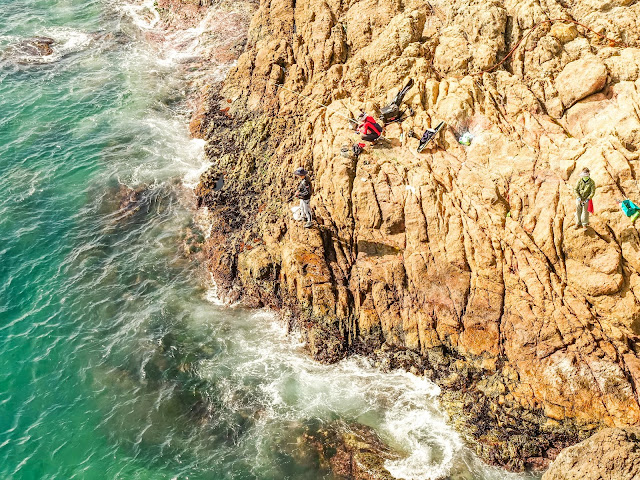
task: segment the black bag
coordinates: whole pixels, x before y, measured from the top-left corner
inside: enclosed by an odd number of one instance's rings
[[[384,123],[388,123],[397,120],[401,114],[400,109],[398,105],[393,103],[388,106],[381,109],[380,112],[380,118]]]
[[[413,79],[410,79],[403,89],[398,93],[390,104],[380,110],[380,116],[383,122],[386,123],[392,122],[398,120],[402,116],[403,112],[400,111],[400,106],[406,94],[411,88],[414,84]]]
[[[410,90],[414,83],[413,79],[410,79],[403,89],[399,92],[398,93],[391,103],[396,104],[399,108],[406,94],[409,90]]]

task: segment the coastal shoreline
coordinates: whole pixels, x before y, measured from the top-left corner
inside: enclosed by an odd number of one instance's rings
[[[443,388],[442,402],[457,427],[484,461],[513,470],[546,469],[561,450],[586,438],[602,427],[637,423],[639,411],[635,271],[627,228],[608,206],[594,223],[594,235],[582,237],[570,229],[571,194],[563,187],[573,181],[579,166],[596,164],[606,206],[617,189],[632,195],[634,175],[607,158],[621,153],[632,166],[637,159],[631,146],[636,118],[617,133],[588,123],[589,102],[607,102],[630,93],[625,88],[639,76],[622,70],[617,58],[634,55],[629,45],[605,44],[588,30],[553,21],[536,33],[531,54],[559,58],[545,68],[552,72],[552,87],[535,83],[546,74],[526,55],[515,57],[507,70],[483,73],[522,40],[528,30],[508,29],[509,21],[529,21],[529,14],[494,1],[474,12],[486,23],[486,38],[472,40],[456,31],[469,16],[434,1],[430,10],[391,7],[378,15],[367,11],[371,30],[365,42],[348,34],[359,21],[349,9],[320,8],[324,16],[309,15],[313,1],[294,6],[285,1],[259,5],[245,50],[221,90],[209,89],[193,108],[192,133],[207,140],[206,154],[213,164],[195,191],[208,210],[210,232],[204,246],[210,270],[225,300],[274,309],[291,326],[304,332],[311,356],[329,364],[352,354],[366,355],[383,368],[401,368],[429,377]],[[403,125],[389,127],[390,146],[366,153],[359,159],[337,159],[337,146],[351,139],[335,111],[353,116],[359,107],[377,111],[384,101],[381,85],[402,84],[407,76],[418,77],[420,91],[407,100],[417,114]],[[313,171],[321,188],[314,203],[319,225],[310,233],[290,220],[285,192],[291,188],[290,171],[299,164]],[[445,118],[450,127],[425,158],[409,154],[411,132],[437,118]],[[566,15],[591,15],[592,23],[606,17],[616,39],[615,19],[606,11],[584,11],[582,3]],[[581,63],[592,78],[587,86],[569,80],[573,61]],[[222,173],[230,177],[224,192],[211,191],[212,180]],[[331,110],[313,106],[288,91],[311,95]],[[604,151],[596,139],[610,134],[612,149]],[[471,133],[471,149],[458,144],[458,137]],[[373,81],[363,73],[365,63],[377,73]],[[375,49],[385,51],[395,61],[389,64]],[[554,50],[556,44],[567,45],[564,57]],[[442,45],[456,52],[452,59],[443,54]],[[598,148],[606,161],[599,167]],[[464,53],[455,49],[467,41]]]

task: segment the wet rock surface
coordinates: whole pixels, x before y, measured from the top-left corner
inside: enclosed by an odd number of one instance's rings
[[[2,58],[15,58],[24,62],[27,62],[29,57],[44,57],[52,55],[54,52],[53,47],[56,42],[53,38],[39,36],[26,39],[9,46],[2,54]]]
[[[392,451],[378,436],[373,429],[361,424],[345,424],[341,422],[334,422],[317,429],[305,431],[298,439],[298,444],[314,452],[317,456],[317,462],[320,467],[331,471],[336,479],[363,480],[390,480],[394,478],[384,467],[384,460],[397,459],[398,455]]]
[[[430,378],[442,388],[441,403],[452,421],[470,445],[474,445],[476,453],[488,463],[504,467],[512,471],[544,471],[562,449],[586,438],[597,429],[597,424],[590,428],[568,421],[560,422],[550,419],[542,412],[531,411],[514,404],[511,400],[507,385],[510,380],[506,377],[513,372],[498,372],[491,368],[479,368],[450,352],[440,349],[433,349],[423,356],[409,350],[397,350],[384,343],[380,348],[369,352],[360,352],[374,359],[375,364],[385,370],[401,369]]]
[[[51,55],[53,52],[52,44],[54,46],[55,42],[52,38],[46,37],[34,37],[34,38],[22,41],[16,48],[23,54],[32,55],[39,55],[44,56]]]
[[[203,178],[198,194],[212,225],[206,247],[210,269],[228,299],[276,308],[308,334],[310,353],[320,361],[333,362],[355,352],[376,357],[383,347],[394,355],[379,358],[382,366],[414,369],[440,383],[451,416],[485,460],[512,469],[545,468],[561,449],[580,441],[602,427],[632,425],[640,423],[640,274],[638,230],[614,203],[616,198],[640,199],[637,175],[640,122],[637,111],[640,62],[637,45],[639,4],[624,2],[517,2],[499,0],[327,2],[278,0],[259,2],[245,50],[220,92],[206,94],[206,112],[213,122],[202,130],[213,167]],[[416,114],[384,129],[385,141],[354,158],[340,156],[340,147],[355,140],[347,120],[363,109],[375,115],[410,77],[417,83],[404,99]],[[289,200],[296,183],[290,172],[302,165],[313,173],[315,228],[305,229],[291,218]],[[574,187],[582,167],[589,167],[598,187],[590,228],[574,230]],[[443,120],[448,123],[432,149],[417,155],[418,139],[409,136]],[[219,172],[225,172],[225,189],[212,195],[210,185]],[[458,142],[468,132],[472,139],[468,146]]]

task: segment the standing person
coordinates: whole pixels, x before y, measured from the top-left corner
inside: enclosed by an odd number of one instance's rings
[[[374,143],[378,140],[382,133],[382,128],[375,120],[372,116],[368,116],[366,113],[362,112],[358,118],[358,124],[356,130],[362,135],[360,139]]]
[[[305,228],[310,228],[312,225],[312,215],[310,207],[310,200],[313,190],[311,182],[308,176],[308,172],[301,166],[294,171],[294,175],[301,179],[301,181],[296,191],[295,196],[300,199],[300,207],[302,215],[306,219]]]
[[[589,217],[588,204],[595,194],[596,186],[594,181],[590,177],[590,172],[588,168],[584,168],[581,173],[577,184],[575,188],[576,197],[576,229],[589,225]]]

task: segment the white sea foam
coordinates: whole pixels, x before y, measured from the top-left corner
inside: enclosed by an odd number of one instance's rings
[[[233,371],[232,379],[225,379],[223,396],[229,410],[248,408],[241,399],[247,396],[238,392],[238,384],[257,383],[250,409],[262,412],[255,426],[252,442],[261,445],[281,436],[288,429],[295,429],[315,419],[325,423],[338,418],[348,423],[353,422],[364,424],[376,430],[385,442],[404,455],[401,459],[386,461],[385,467],[395,478],[408,480],[465,479],[479,478],[492,479],[523,478],[482,464],[464,444],[459,435],[447,423],[438,403],[439,387],[427,379],[402,371],[382,372],[363,357],[351,357],[331,366],[319,364],[302,352],[303,340],[300,336],[288,336],[284,325],[270,312],[263,310],[247,315],[233,315],[229,327],[224,329],[226,337],[230,342],[229,353],[233,355],[233,365],[220,365],[220,359],[202,362],[200,374],[220,386],[219,370],[229,368]],[[273,460],[266,451],[263,456],[256,459],[257,464],[266,465]]]
[[[55,41],[51,46],[52,52],[47,55],[33,55],[25,53],[20,45],[23,42],[29,42],[30,38],[22,38],[14,36],[4,36],[0,37],[0,45],[6,46],[8,50],[5,60],[20,64],[45,64],[57,62],[66,56],[70,54],[84,50],[90,45],[92,38],[88,33],[70,28],[66,27],[50,27],[42,30],[41,36],[50,38]]]
[[[206,47],[203,44],[203,36],[210,28],[219,12],[215,8],[211,8],[200,22],[195,26],[191,28],[179,30],[167,34],[165,42],[170,49],[165,50],[164,61],[174,63],[181,63],[185,61],[200,59],[199,54],[202,54]]]
[[[160,15],[155,6],[153,0],[147,0],[137,3],[121,3],[117,6],[121,11],[129,16],[137,27],[142,30],[149,30],[154,28],[160,20]]]
[[[209,7],[206,14],[191,28],[168,30],[162,24],[160,15],[152,0],[144,0],[135,2],[116,2],[116,9],[126,15],[137,28],[143,31],[156,33],[162,44],[161,50],[155,53],[155,61],[159,67],[172,68],[181,64],[189,64],[195,62],[207,61],[206,68],[200,68],[191,73],[191,77],[205,75],[208,82],[222,81],[226,76],[230,68],[235,64],[235,60],[221,62],[217,64],[209,59],[209,54],[212,50],[220,47],[231,40],[242,40],[246,35],[246,28],[238,27],[236,17],[238,13],[228,8]]]
[[[189,152],[188,158],[192,161],[186,162],[180,159],[179,162],[183,164],[187,169],[187,170],[183,178],[183,185],[188,188],[192,189],[196,187],[199,181],[201,174],[206,171],[210,164],[210,162],[205,159],[204,151],[205,141],[201,139],[191,139],[186,147]]]
[[[418,480],[428,480],[442,478],[450,473],[455,456],[462,449],[463,445],[457,434],[442,418],[439,413],[428,408],[424,403],[424,397],[416,397],[420,389],[403,392],[398,400],[392,407],[386,417],[385,428],[393,433],[394,440],[400,443],[405,451],[409,452],[408,456],[399,460],[386,460],[385,467],[394,477],[399,478]]]
[[[114,7],[129,18],[135,27],[148,32],[154,32],[162,41],[162,49],[151,52],[131,52],[127,61],[133,69],[139,69],[141,63],[147,64],[145,69],[149,75],[156,75],[162,78],[178,79],[182,76],[181,82],[186,84],[191,77],[204,76],[207,83],[222,81],[236,61],[216,63],[208,59],[205,70],[189,72],[181,71],[181,64],[199,61],[207,57],[210,50],[227,41],[229,37],[242,37],[247,33],[243,30],[223,29],[226,19],[234,13],[212,6],[203,18],[192,28],[167,32],[161,24],[159,15],[152,1],[147,0],[139,2],[117,2]],[[160,148],[150,153],[150,157],[165,158],[169,155],[173,160],[173,173],[181,175],[183,179],[183,185],[188,188],[195,188],[201,175],[209,165],[204,153],[205,140],[189,138],[186,126],[187,111],[185,110],[172,117],[167,117],[165,112],[148,116],[145,121],[151,131],[156,131],[159,138],[164,137],[164,141],[154,144]],[[157,178],[165,177],[157,165],[150,164],[148,168],[155,168]],[[222,29],[224,34],[217,37],[210,32]],[[179,87],[171,84],[166,90],[175,92]],[[142,172],[138,172],[135,176],[143,178]]]
[[[210,284],[205,293],[204,298],[209,302],[215,305],[222,306],[224,305],[224,301],[220,299],[219,294],[219,290],[217,285],[214,279],[212,274],[210,274]]]
[[[82,50],[88,46],[92,39],[91,35],[85,32],[65,27],[56,27],[54,28],[48,28],[43,30],[43,35],[53,38],[56,42],[53,46],[54,53],[58,53],[60,55],[65,55]]]

